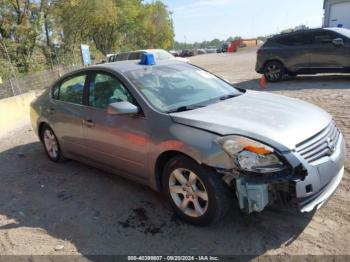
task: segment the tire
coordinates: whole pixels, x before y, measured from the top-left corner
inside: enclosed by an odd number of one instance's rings
[[[41,132],[40,137],[44,147],[46,153],[50,160],[54,162],[62,162],[66,160],[62,153],[56,136],[52,129],[47,125],[46,125],[42,128]]]
[[[285,73],[285,69],[282,63],[281,63],[277,61],[270,61],[272,62],[268,62],[264,67],[264,74],[267,81],[272,82],[277,82],[281,80]]]
[[[225,183],[220,175],[211,169],[201,166],[191,159],[183,156],[178,156],[171,159],[165,166],[162,178],[163,191],[178,216],[187,222],[196,225],[203,226],[215,223],[225,216],[230,208],[233,201],[233,195],[230,189]]]

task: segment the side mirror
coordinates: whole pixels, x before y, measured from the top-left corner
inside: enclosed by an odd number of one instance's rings
[[[126,101],[122,101],[124,102],[119,102],[111,103],[107,108],[107,113],[113,115],[126,115],[135,114],[139,113],[139,108],[131,103]]]
[[[337,38],[332,41],[333,45],[338,46],[344,46],[344,40],[341,38]]]

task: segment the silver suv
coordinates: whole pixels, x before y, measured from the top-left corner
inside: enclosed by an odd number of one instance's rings
[[[294,76],[301,74],[331,73],[335,72],[342,73],[350,73],[350,30],[341,28],[325,28],[323,29],[302,30],[296,32],[278,35],[271,38],[258,50],[257,55],[256,72],[264,74],[267,80],[273,82],[280,81],[285,74]]]

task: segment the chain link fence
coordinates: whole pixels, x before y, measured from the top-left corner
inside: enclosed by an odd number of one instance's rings
[[[47,87],[64,74],[74,70],[83,67],[80,65],[75,65],[77,66],[58,67],[53,70],[48,70],[29,74],[25,76],[17,77],[12,78],[0,84],[0,99],[18,95],[25,93],[32,90],[37,90],[43,89]]]

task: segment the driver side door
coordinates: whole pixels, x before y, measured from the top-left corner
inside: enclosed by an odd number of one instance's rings
[[[96,161],[108,168],[121,170],[141,178],[146,175],[144,171],[146,165],[149,148],[149,130],[147,120],[144,115],[140,113],[133,115],[113,115],[107,113],[107,108],[109,104],[117,102],[127,101],[136,105],[137,103],[125,86],[118,78],[109,72],[99,71],[93,71],[90,76],[90,80],[87,89],[88,104],[85,118],[83,121],[83,127],[87,150],[89,151],[89,157],[92,161]]]

